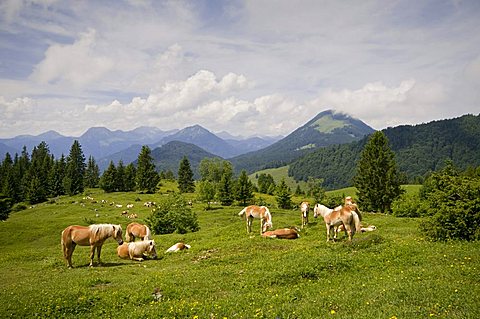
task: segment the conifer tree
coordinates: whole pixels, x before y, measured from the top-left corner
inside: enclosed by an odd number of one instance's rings
[[[236,199],[241,202],[245,206],[252,200],[254,196],[253,193],[253,186],[245,170],[242,170],[239,177],[237,182],[236,195]]]
[[[157,185],[159,181],[159,176],[155,169],[155,166],[153,158],[151,155],[151,151],[149,147],[144,145],[142,148],[137,160],[136,183],[136,187],[137,191],[149,193],[155,193]]]
[[[291,191],[286,182],[284,178],[282,178],[282,179],[278,186],[277,185],[276,200],[279,208],[286,209],[287,209],[291,208],[292,204],[291,199]]]
[[[134,191],[135,189],[135,185],[136,169],[132,162],[125,167],[124,190],[127,191]]]
[[[48,147],[45,142],[41,142],[38,146],[34,148],[32,152],[31,163],[24,177],[24,181],[25,199],[33,204],[39,203],[45,201],[50,193],[49,180],[48,176],[53,164],[53,159],[50,155]]]
[[[222,205],[229,206],[233,203],[234,195],[234,185],[231,172],[224,172],[220,181],[218,188],[218,197]]]
[[[100,188],[107,192],[107,193],[116,191],[116,168],[113,162],[114,161],[110,161],[108,168],[104,171],[100,179]]]
[[[90,156],[88,160],[87,167],[85,173],[85,186],[91,188],[93,188],[98,187],[100,176],[99,168],[93,156]]]
[[[395,155],[389,146],[388,138],[381,131],[377,131],[370,137],[361,154],[357,167],[356,175],[354,177],[354,185],[357,189],[358,201],[364,210],[377,211],[384,213],[390,211],[392,202],[402,194],[400,182],[400,176],[395,159]]]
[[[116,168],[115,181],[115,187],[116,191],[120,192],[124,192],[125,190],[125,167],[122,160],[120,160]]]
[[[66,163],[65,156],[62,154],[60,159],[56,161],[49,173],[50,194],[54,197],[56,196],[65,195],[65,190],[63,184],[63,180],[65,176],[66,167]]]
[[[178,185],[180,193],[190,193],[195,191],[195,186],[194,182],[192,168],[191,170],[189,159],[185,156],[184,156],[179,165],[178,176]]]
[[[80,143],[76,139],[72,145],[69,155],[67,158],[65,176],[63,182],[66,193],[71,196],[83,192],[84,188],[85,163],[85,157],[82,151]]]

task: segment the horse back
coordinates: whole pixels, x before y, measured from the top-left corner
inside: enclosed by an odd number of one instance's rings
[[[73,242],[81,246],[86,246],[90,245],[90,231],[89,227],[82,226],[76,225],[71,225],[66,228],[62,233],[62,241],[65,243]]]

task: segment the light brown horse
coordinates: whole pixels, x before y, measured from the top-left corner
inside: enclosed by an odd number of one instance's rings
[[[263,237],[273,238],[286,239],[296,239],[300,237],[300,236],[296,230],[297,229],[291,228],[281,228],[283,229],[279,229],[272,231],[267,231],[262,234]]]
[[[304,226],[308,225],[308,216],[310,208],[310,203],[305,201],[300,204],[301,216],[301,227],[304,228]]]
[[[179,242],[173,245],[164,252],[166,253],[177,252],[183,250],[192,248],[191,247],[191,246],[182,242]]]
[[[93,262],[96,249],[97,253],[98,263],[101,264],[100,257],[102,246],[106,239],[112,237],[117,241],[120,246],[123,242],[122,233],[122,229],[120,225],[106,224],[94,224],[87,227],[83,226],[73,225],[69,226],[62,231],[61,240],[62,248],[64,257],[66,260],[69,268],[72,268],[72,256],[75,249],[76,245],[85,246],[90,246],[90,266],[93,267]]]
[[[273,227],[272,221],[272,217],[268,208],[264,206],[251,205],[244,208],[238,215],[241,216],[245,215],[247,229],[247,233],[251,233],[251,226],[254,218],[260,218],[260,234],[262,234],[269,228]]]
[[[131,223],[127,225],[125,237],[127,242],[131,242],[135,241],[135,238],[140,238],[143,240],[151,240],[152,238],[151,232],[148,226],[134,222]]]
[[[157,258],[156,248],[154,240],[145,240],[141,241],[126,243],[121,244],[117,248],[117,254],[120,258],[124,259],[128,259],[140,261],[143,261],[146,256],[151,255],[153,259]]]
[[[360,218],[358,213],[356,212],[357,206],[349,204],[331,209],[323,205],[317,204],[314,210],[314,215],[315,219],[319,214],[323,217],[326,225],[327,235],[327,243],[330,239],[330,232],[331,228],[337,227],[343,224],[348,235],[349,241],[351,241],[356,231],[360,232],[361,230]],[[336,238],[336,232],[334,229],[334,241]]]

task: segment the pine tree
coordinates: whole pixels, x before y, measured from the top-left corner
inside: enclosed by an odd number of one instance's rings
[[[125,191],[134,191],[135,189],[135,185],[136,169],[132,162],[126,166],[125,171],[124,185]]]
[[[76,139],[72,145],[69,155],[67,158],[66,169],[65,176],[63,182],[66,193],[71,196],[72,195],[78,194],[84,191],[84,182],[85,168],[86,166],[85,161],[85,157],[82,151],[80,143]]]
[[[149,147],[144,145],[142,148],[137,160],[136,183],[136,187],[137,191],[149,193],[153,193],[156,191],[157,185],[159,181],[159,176],[155,169],[155,166],[153,158],[151,155],[151,151]]]
[[[236,199],[241,202],[245,206],[252,200],[254,196],[253,193],[253,186],[245,170],[242,170],[239,177],[237,182],[236,195]]]
[[[116,191],[116,168],[112,160],[110,163],[107,169],[105,170],[100,179],[100,188],[107,192],[107,193]]]
[[[124,192],[126,188],[125,185],[125,167],[122,160],[120,160],[116,168],[115,183],[115,187],[116,191],[120,192]]]
[[[91,188],[92,188],[98,187],[100,177],[99,168],[93,156],[90,156],[88,160],[87,166],[85,174],[85,186]]]
[[[184,156],[179,165],[178,176],[178,185],[180,193],[190,193],[195,191],[195,187],[192,170],[190,166],[190,163],[186,156]]]
[[[277,203],[279,208],[286,209],[287,209],[291,208],[292,204],[291,199],[291,191],[287,184],[286,183],[284,178],[283,177],[280,183],[277,187],[276,198]]]
[[[26,200],[33,204],[39,203],[45,201],[50,193],[50,188],[48,175],[53,165],[53,159],[50,155],[48,147],[45,142],[41,142],[38,146],[34,148],[32,152],[31,163],[27,172],[24,177],[23,182],[25,192],[24,193]]]
[[[234,185],[231,172],[225,172],[222,176],[221,180],[218,187],[218,197],[222,205],[226,206],[230,206],[233,202],[234,196]]]
[[[390,150],[388,138],[381,131],[377,131],[370,137],[361,154],[357,167],[356,175],[354,177],[354,185],[357,189],[358,201],[364,210],[385,212],[390,211],[392,202],[402,194],[400,182],[400,175],[398,171],[394,153]]]
[[[50,171],[49,176],[50,192],[53,197],[67,194],[66,193],[63,184],[63,180],[65,176],[66,166],[66,161],[64,155],[62,154],[60,159],[56,161],[54,165]]]

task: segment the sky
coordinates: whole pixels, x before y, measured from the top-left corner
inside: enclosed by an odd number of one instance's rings
[[[230,0],[154,1],[114,0],[110,1],[0,0],[0,138],[6,138],[24,134],[38,135],[51,129],[68,136],[81,136],[88,128],[100,126],[113,130],[128,131],[144,125],[164,130],[179,129],[198,124],[213,132],[225,131],[236,136],[285,136],[323,111],[330,109],[349,114],[376,129],[422,123],[480,112],[480,0],[356,0],[352,1],[296,0]]]

